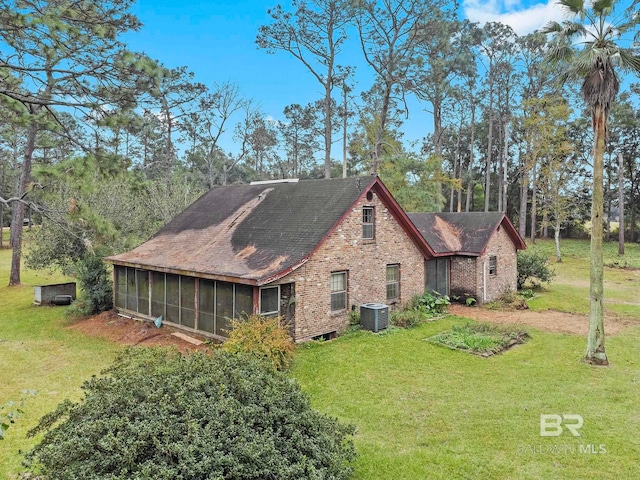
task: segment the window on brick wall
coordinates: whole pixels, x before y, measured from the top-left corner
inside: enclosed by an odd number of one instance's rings
[[[375,212],[374,207],[367,206],[362,208],[362,238],[365,239],[371,240],[375,238],[375,227],[374,229]]]
[[[344,272],[335,272],[331,274],[330,284],[331,310],[333,311],[337,311],[346,309],[347,303],[347,296],[346,292],[347,280],[347,273],[343,271]]]
[[[260,315],[265,316],[275,316],[279,315],[280,295],[280,286],[274,286],[272,287],[262,287],[260,290]]]
[[[492,275],[496,275],[497,273],[497,256],[490,256],[489,261],[489,274]]]
[[[395,264],[396,265],[387,265],[386,270],[386,295],[387,301],[391,301],[399,299],[399,287],[400,283],[399,274],[399,265]]]

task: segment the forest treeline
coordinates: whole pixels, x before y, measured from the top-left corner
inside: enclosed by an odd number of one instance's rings
[[[33,266],[68,265],[88,251],[100,248],[113,252],[136,246],[211,186],[287,177],[312,178],[378,174],[408,211],[506,211],[523,237],[547,236],[549,229],[577,234],[590,212],[592,136],[591,117],[581,97],[578,84],[557,81],[562,68],[545,60],[556,41],[539,32],[519,37],[509,26],[498,23],[476,24],[460,19],[457,3],[440,0],[301,0],[269,10],[271,21],[256,32],[256,44],[267,53],[292,56],[301,66],[298,82],[312,85],[322,93],[314,103],[286,105],[278,122],[262,112],[259,98],[247,98],[239,84],[223,80],[207,85],[197,82],[191,66],[167,66],[127,47],[121,39],[123,34],[145,27],[131,12],[132,1],[0,0],[0,225],[13,225],[10,242],[14,252],[11,282],[18,284],[24,217],[42,225],[27,259]],[[624,204],[629,239],[637,240],[638,198],[640,194],[640,117],[634,97],[640,88],[632,84],[611,107],[605,161],[605,217],[615,218]],[[432,113],[433,127],[417,145],[403,139],[403,126],[411,114],[407,104],[416,104]],[[359,51],[359,68],[352,65],[354,49]]]

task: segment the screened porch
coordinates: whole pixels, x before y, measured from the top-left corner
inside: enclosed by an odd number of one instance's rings
[[[230,319],[236,319],[258,312],[270,315],[279,314],[280,288],[271,286],[261,288],[248,285],[206,279],[195,277],[114,265],[114,304],[118,310],[134,313],[147,318],[152,319],[162,316],[164,321],[207,334],[226,337],[230,328]]]

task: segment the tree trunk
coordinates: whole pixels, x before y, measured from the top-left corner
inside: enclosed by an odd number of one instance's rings
[[[519,219],[519,233],[523,240],[526,236],[526,218],[528,198],[529,177],[529,173],[523,165],[523,170],[521,183],[520,188],[520,196]]]
[[[554,227],[554,235],[556,250],[556,258],[558,263],[562,263],[562,256],[560,248],[560,233],[561,225],[560,221],[556,220],[556,223]],[[558,217],[556,214],[556,218]]]
[[[347,141],[348,119],[348,92],[346,82],[343,86],[343,125],[342,123],[343,131],[342,147],[343,153],[343,170],[342,174],[343,178],[347,178]]]
[[[509,130],[508,117],[506,122],[505,120],[504,133],[504,146],[503,155],[504,161],[502,181],[502,189],[503,193],[502,197],[503,199],[502,210],[506,215],[508,207],[508,172],[509,150]]]
[[[535,243],[536,226],[537,204],[537,190],[536,173],[537,163],[538,162],[534,161],[532,169],[532,178],[533,176],[532,184],[532,196],[531,205],[530,240],[532,244]]]
[[[633,188],[631,190],[630,203],[629,207],[631,212],[630,219],[630,241],[635,243],[636,239],[636,205],[635,194]]]
[[[324,123],[325,156],[324,167],[324,173],[325,179],[331,179],[331,154],[332,132],[331,103],[332,80],[328,77],[325,82],[324,116],[325,114]],[[332,67],[328,67],[330,72]]]
[[[607,242],[611,241],[611,233],[610,229],[611,223],[611,208],[612,204],[611,185],[611,175],[608,171],[607,177],[607,181],[606,190],[607,194],[606,205],[607,205],[606,212],[607,213],[606,217],[605,228],[605,237]],[[603,211],[603,219],[604,217],[604,213]]]
[[[12,249],[12,259],[9,286],[15,286],[21,284],[21,255],[23,228],[23,223],[25,215],[25,204],[21,202],[16,202],[13,207],[11,227],[10,245]],[[23,198],[27,193],[31,177],[32,159],[38,131],[38,124],[34,117],[38,112],[31,112],[32,118],[29,128],[26,141],[23,161],[18,188],[18,197]]]
[[[486,160],[485,169],[485,194],[484,211],[487,212],[489,211],[490,196],[491,172],[492,148],[493,125],[492,98],[492,92],[490,89],[489,117],[488,134],[488,143]]]
[[[433,126],[434,142],[434,152],[438,157],[442,157],[443,134],[442,119],[442,102],[436,99],[432,99],[434,128]]]
[[[504,152],[501,140],[498,141],[499,147],[498,156],[497,179],[497,188],[498,192],[497,205],[497,211],[502,211],[503,201],[503,187],[502,183],[503,173],[503,160]],[[500,129],[498,137],[499,139],[503,139],[503,131],[504,125],[500,121]]]
[[[466,201],[465,206],[465,210],[467,213],[470,212],[471,201],[473,190],[474,185],[472,176],[474,159],[475,126],[475,103],[472,96],[471,103],[471,132],[470,136],[469,159],[469,164],[467,172],[468,177]]]
[[[373,175],[377,174],[382,150],[382,146],[387,120],[390,103],[391,89],[392,85],[387,84],[383,99],[376,135],[374,150],[374,155],[372,160],[372,164],[370,172]]]
[[[4,245],[3,235],[4,221],[4,204],[0,204],[0,249],[2,249]],[[5,193],[5,182],[6,178],[5,171],[6,173],[5,166],[5,161],[3,160],[0,164],[1,170],[0,196]]]
[[[619,153],[619,180],[618,205],[619,219],[618,254],[623,256],[625,252],[625,231],[624,208],[624,168],[623,157],[621,153]]]
[[[593,179],[591,217],[590,264],[590,302],[589,329],[587,343],[586,359],[590,364],[608,365],[608,360],[605,351],[605,342],[603,300],[603,219],[604,159],[607,113],[604,107],[600,105],[595,105],[593,118],[594,140]]]
[[[452,180],[457,179],[458,171],[458,164],[460,161],[460,130],[458,130],[458,134],[456,144],[455,153],[453,159],[453,165]],[[455,191],[454,184],[451,182],[450,187],[449,212],[454,212],[454,205]]]

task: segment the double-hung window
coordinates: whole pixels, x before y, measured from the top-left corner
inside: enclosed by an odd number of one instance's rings
[[[330,287],[331,311],[337,311],[347,309],[347,296],[346,292],[347,288],[347,273],[343,271],[344,272],[335,272],[331,274]]]
[[[497,273],[497,256],[490,256],[489,261],[489,274],[492,275],[496,275]]]
[[[362,208],[362,238],[366,240],[373,240],[375,237],[375,212],[374,207],[367,206]]]
[[[397,300],[399,297],[399,265],[395,264],[396,265],[387,265],[386,270],[386,295],[387,301]]]

